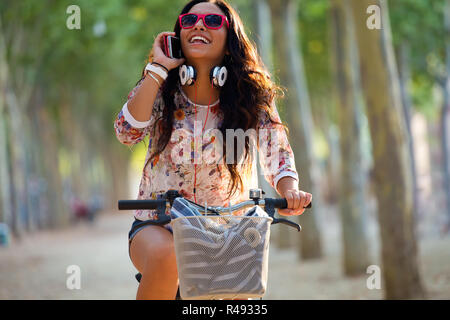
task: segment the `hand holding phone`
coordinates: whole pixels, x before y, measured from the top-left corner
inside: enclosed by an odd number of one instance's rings
[[[181,46],[180,39],[174,36],[169,35],[165,35],[167,36],[164,36],[164,47],[166,56],[173,58],[178,59],[182,58]]]
[[[153,46],[153,61],[154,61],[163,65],[169,70],[171,70],[177,67],[183,63],[186,60],[182,57],[178,58],[176,57],[177,53],[177,49],[176,48],[177,44],[171,45],[172,51],[172,56],[175,51],[175,57],[172,58],[165,54],[165,38],[168,36],[175,38],[175,32],[162,32],[155,38]],[[171,42],[176,41],[178,40],[171,40]],[[180,47],[180,55],[181,53],[181,45]]]

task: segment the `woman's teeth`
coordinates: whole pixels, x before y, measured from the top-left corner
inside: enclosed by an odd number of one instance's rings
[[[209,44],[210,42],[210,41],[203,37],[199,36],[194,36],[194,38],[193,36],[189,42],[192,43],[202,43]]]

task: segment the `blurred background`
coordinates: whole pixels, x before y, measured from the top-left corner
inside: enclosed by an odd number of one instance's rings
[[[450,0],[229,0],[244,21],[245,27],[276,82],[285,88],[285,98],[277,102],[281,117],[287,123],[300,177],[300,189],[314,194],[314,206],[296,219],[303,227],[301,234],[283,225],[272,226],[267,299],[450,299]],[[173,30],[177,16],[186,2],[181,0],[39,1],[1,0],[0,5],[0,299],[134,299],[138,283],[134,279],[135,270],[128,256],[127,235],[133,219],[132,213],[117,212],[117,199],[136,199],[147,143],[141,143],[130,148],[119,143],[114,132],[113,123],[129,93],[139,79],[155,37],[159,32]],[[73,264],[81,270],[81,289],[71,289],[68,284]],[[80,29],[69,29],[78,10],[70,5],[78,6]],[[261,185],[269,195],[275,194],[262,180]]]

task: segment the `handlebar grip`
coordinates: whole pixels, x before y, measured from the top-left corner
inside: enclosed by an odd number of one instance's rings
[[[287,200],[284,198],[280,199],[271,199],[271,200],[273,204],[274,208],[281,209],[286,209],[287,207]],[[311,208],[312,204],[312,202],[311,202],[304,208]]]
[[[287,207],[287,200],[284,198],[280,199],[273,199],[273,204],[274,208],[281,209],[286,209]]]
[[[161,199],[157,200],[119,200],[118,203],[118,209],[121,210],[138,210],[136,209],[148,210],[157,209],[159,205],[165,206],[166,204],[166,200],[164,199]]]

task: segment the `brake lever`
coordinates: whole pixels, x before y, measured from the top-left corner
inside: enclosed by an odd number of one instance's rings
[[[302,229],[300,225],[294,222],[287,219],[281,218],[273,218],[273,220],[272,224],[282,223],[294,228],[296,228],[299,233]]]
[[[282,223],[288,225],[288,226],[296,228],[299,233],[302,229],[300,225],[294,222],[287,219],[281,218],[275,218],[275,210],[274,206],[270,204],[266,204],[265,209],[265,210],[272,219],[273,219],[272,224]]]

